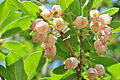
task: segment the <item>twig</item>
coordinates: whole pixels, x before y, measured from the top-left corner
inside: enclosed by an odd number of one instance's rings
[[[74,51],[73,50],[68,39],[64,40],[64,41],[68,48],[71,54],[71,56],[75,57]],[[62,38],[65,39],[66,38],[64,33],[62,32],[58,32],[60,33]]]
[[[79,65],[78,63],[77,76],[77,80],[82,80],[81,71],[82,73],[82,66],[83,62],[82,61],[82,55],[83,57],[82,53],[83,55],[82,42],[82,32],[81,32],[79,37],[80,41],[80,56],[79,54],[78,58],[80,61]]]

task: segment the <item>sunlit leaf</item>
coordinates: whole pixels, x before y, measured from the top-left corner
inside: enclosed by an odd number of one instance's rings
[[[37,52],[33,53],[26,58],[24,63],[25,71],[27,75],[29,80],[31,80],[35,75],[37,73],[36,70],[41,57],[42,53],[43,52],[38,51],[40,52]]]
[[[119,8],[111,8],[106,11],[100,14],[109,14],[111,16],[118,12],[119,10]]]
[[[112,80],[120,80],[120,63],[116,64],[115,64],[109,67],[107,67],[107,69],[112,75]]]

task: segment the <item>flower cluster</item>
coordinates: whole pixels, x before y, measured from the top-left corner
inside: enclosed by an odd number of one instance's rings
[[[61,17],[63,14],[63,12],[60,6],[58,5],[54,5],[52,8],[52,10],[50,10],[43,6],[40,6],[40,9],[43,11],[40,13],[40,17],[41,15],[43,19],[39,19],[32,21],[32,23],[30,27],[34,33],[32,36],[34,38],[34,42],[38,42],[42,44],[41,46],[45,49],[45,52],[44,57],[50,58],[51,59],[55,58],[56,54],[56,48],[55,44],[56,40],[55,36],[52,34],[51,35],[52,31],[50,26],[51,25],[46,22],[43,20],[48,20],[53,19],[53,23],[51,23],[53,27],[53,29],[57,30],[58,31],[63,30],[61,29],[65,26],[64,21]]]
[[[100,15],[100,12],[97,10],[94,10],[90,11],[90,17],[92,20],[91,25],[90,23],[90,28],[96,33],[98,33],[98,37],[96,41],[94,42],[94,46],[96,50],[96,52],[100,55],[101,55],[106,53],[107,45],[106,47],[106,42],[110,42],[110,40],[109,39],[112,34],[112,28],[111,28],[107,25],[110,24],[112,19],[112,17],[111,17],[107,14]]]
[[[100,78],[104,76],[105,76],[105,70],[104,66],[100,64],[96,64],[95,68],[89,68],[89,70],[87,72],[87,76],[89,80],[97,80],[97,77]]]

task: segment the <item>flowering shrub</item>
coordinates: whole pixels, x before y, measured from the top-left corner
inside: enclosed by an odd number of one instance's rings
[[[47,4],[44,5],[44,0],[35,1],[35,0],[28,1],[8,0],[4,0],[0,5],[1,16],[0,17],[0,30],[1,34],[0,39],[0,61],[6,64],[0,66],[0,79],[7,80],[112,80],[110,79],[119,80],[119,66],[120,68],[119,62],[111,57],[117,57],[110,54],[115,52],[109,49],[116,46],[111,46],[111,42],[120,41],[110,38],[114,36],[113,32],[114,33],[120,32],[118,27],[120,22],[114,22],[111,16],[120,10],[117,8],[111,8],[106,11],[101,13],[98,9],[99,4],[104,1],[98,0],[58,0],[57,4],[50,6]],[[116,48],[115,51],[120,52]]]

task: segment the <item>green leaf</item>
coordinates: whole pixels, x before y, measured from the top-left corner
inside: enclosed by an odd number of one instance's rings
[[[62,65],[56,68],[52,71],[52,80],[56,80],[57,77],[57,80],[61,80],[61,79],[65,74],[67,71],[68,70],[64,69],[64,65]]]
[[[36,52],[30,55],[26,58],[24,63],[25,71],[28,77],[28,80],[30,80],[34,77],[37,72],[36,71],[38,64],[42,54],[42,52],[38,51],[40,52]]]
[[[92,61],[96,64],[101,64],[105,66],[106,67],[110,66],[114,64],[118,63],[116,60],[110,57],[97,56],[95,57],[94,57]]]
[[[31,20],[33,20],[35,19],[30,16],[25,16],[23,17],[22,17],[10,23],[10,24],[6,26],[4,31],[2,32],[4,32],[13,28],[18,27],[19,27],[23,30],[24,30],[28,29],[31,24]]]
[[[120,27],[112,30],[113,33],[117,33],[120,32]]]
[[[18,53],[14,52],[10,52],[6,57],[5,59],[6,61],[6,65],[9,66],[13,64],[21,58],[20,54],[19,56]]]
[[[104,0],[94,0],[92,7],[94,9],[98,9],[100,5],[100,3]]]
[[[119,10],[119,8],[111,8],[106,11],[100,14],[109,14],[111,16],[118,12]]]
[[[18,8],[23,11],[26,15],[30,15],[35,18],[37,18],[37,13],[41,13],[40,12],[39,6],[38,6],[35,4],[29,1],[20,2],[17,0],[7,0],[9,4],[14,6]]]
[[[6,38],[11,37],[20,32],[21,30],[21,28],[17,27],[15,28],[13,28],[3,33],[1,36],[2,39]]]
[[[40,11],[39,7],[35,4],[29,1],[23,1],[25,2],[21,2],[21,3],[26,9],[30,15],[36,18],[37,18],[37,14],[41,12]]]
[[[111,24],[108,25],[113,28],[113,30],[120,27],[120,21],[112,21]]]
[[[69,58],[70,53],[65,43],[62,39],[63,38],[58,38],[56,45],[57,51],[57,56],[59,56],[59,58],[63,59],[63,60],[67,58],[68,56]]]
[[[112,80],[120,80],[120,62],[119,64],[115,64],[109,67],[107,67],[107,69],[112,75]]]
[[[81,14],[81,8],[82,4],[80,0],[68,0],[70,1],[66,0],[59,0],[59,5],[61,6],[65,13],[64,19],[70,23],[71,24],[72,24],[74,19],[75,19],[76,16],[80,16]]]
[[[6,41],[1,45],[13,51],[17,51],[15,52],[19,53],[20,56],[25,56],[29,54],[29,52],[25,46],[26,45],[24,45],[21,43],[17,41],[12,40],[8,40]]]
[[[4,68],[1,64],[0,67],[0,75],[1,75],[5,77],[6,77],[6,71],[5,66]]]
[[[19,18],[20,18],[21,14],[21,12],[16,11],[17,9],[18,8],[8,5],[6,1],[2,2],[5,4],[1,5],[0,9],[1,13],[0,20],[0,31],[2,32],[6,26],[12,22],[13,21]]]
[[[64,69],[64,66],[66,65],[62,65],[56,68],[52,71],[54,74],[58,74],[59,75],[60,74],[64,74],[67,70],[68,69]]]
[[[15,63],[10,66],[7,66],[6,71],[6,76],[7,80],[27,80],[27,77],[25,73],[24,68],[23,60],[21,59],[19,59],[19,60],[15,62]]]
[[[66,0],[58,0],[59,5],[61,6],[63,10],[66,10],[69,6],[74,0],[68,0],[70,1]]]
[[[40,72],[46,62],[46,58],[43,57],[44,53],[42,54],[37,67],[36,71],[39,72]]]
[[[18,60],[13,64],[9,66],[6,66],[6,68],[3,67],[3,66],[0,65],[0,74],[5,77],[7,80],[27,80],[27,77],[24,70],[23,61],[21,58]],[[6,59],[7,62],[12,62],[7,60],[14,60],[12,58],[15,58],[15,57],[9,57],[9,59]],[[18,55],[14,53],[14,56],[16,56],[16,55],[18,56]],[[11,59],[10,59],[11,58]]]
[[[72,74],[61,80],[77,80],[77,74],[75,73]]]
[[[90,11],[92,7],[94,0],[86,0],[86,1],[82,8],[83,8],[83,16],[88,17]]]
[[[0,53],[0,61],[4,61],[5,59],[5,54],[1,52]]]

